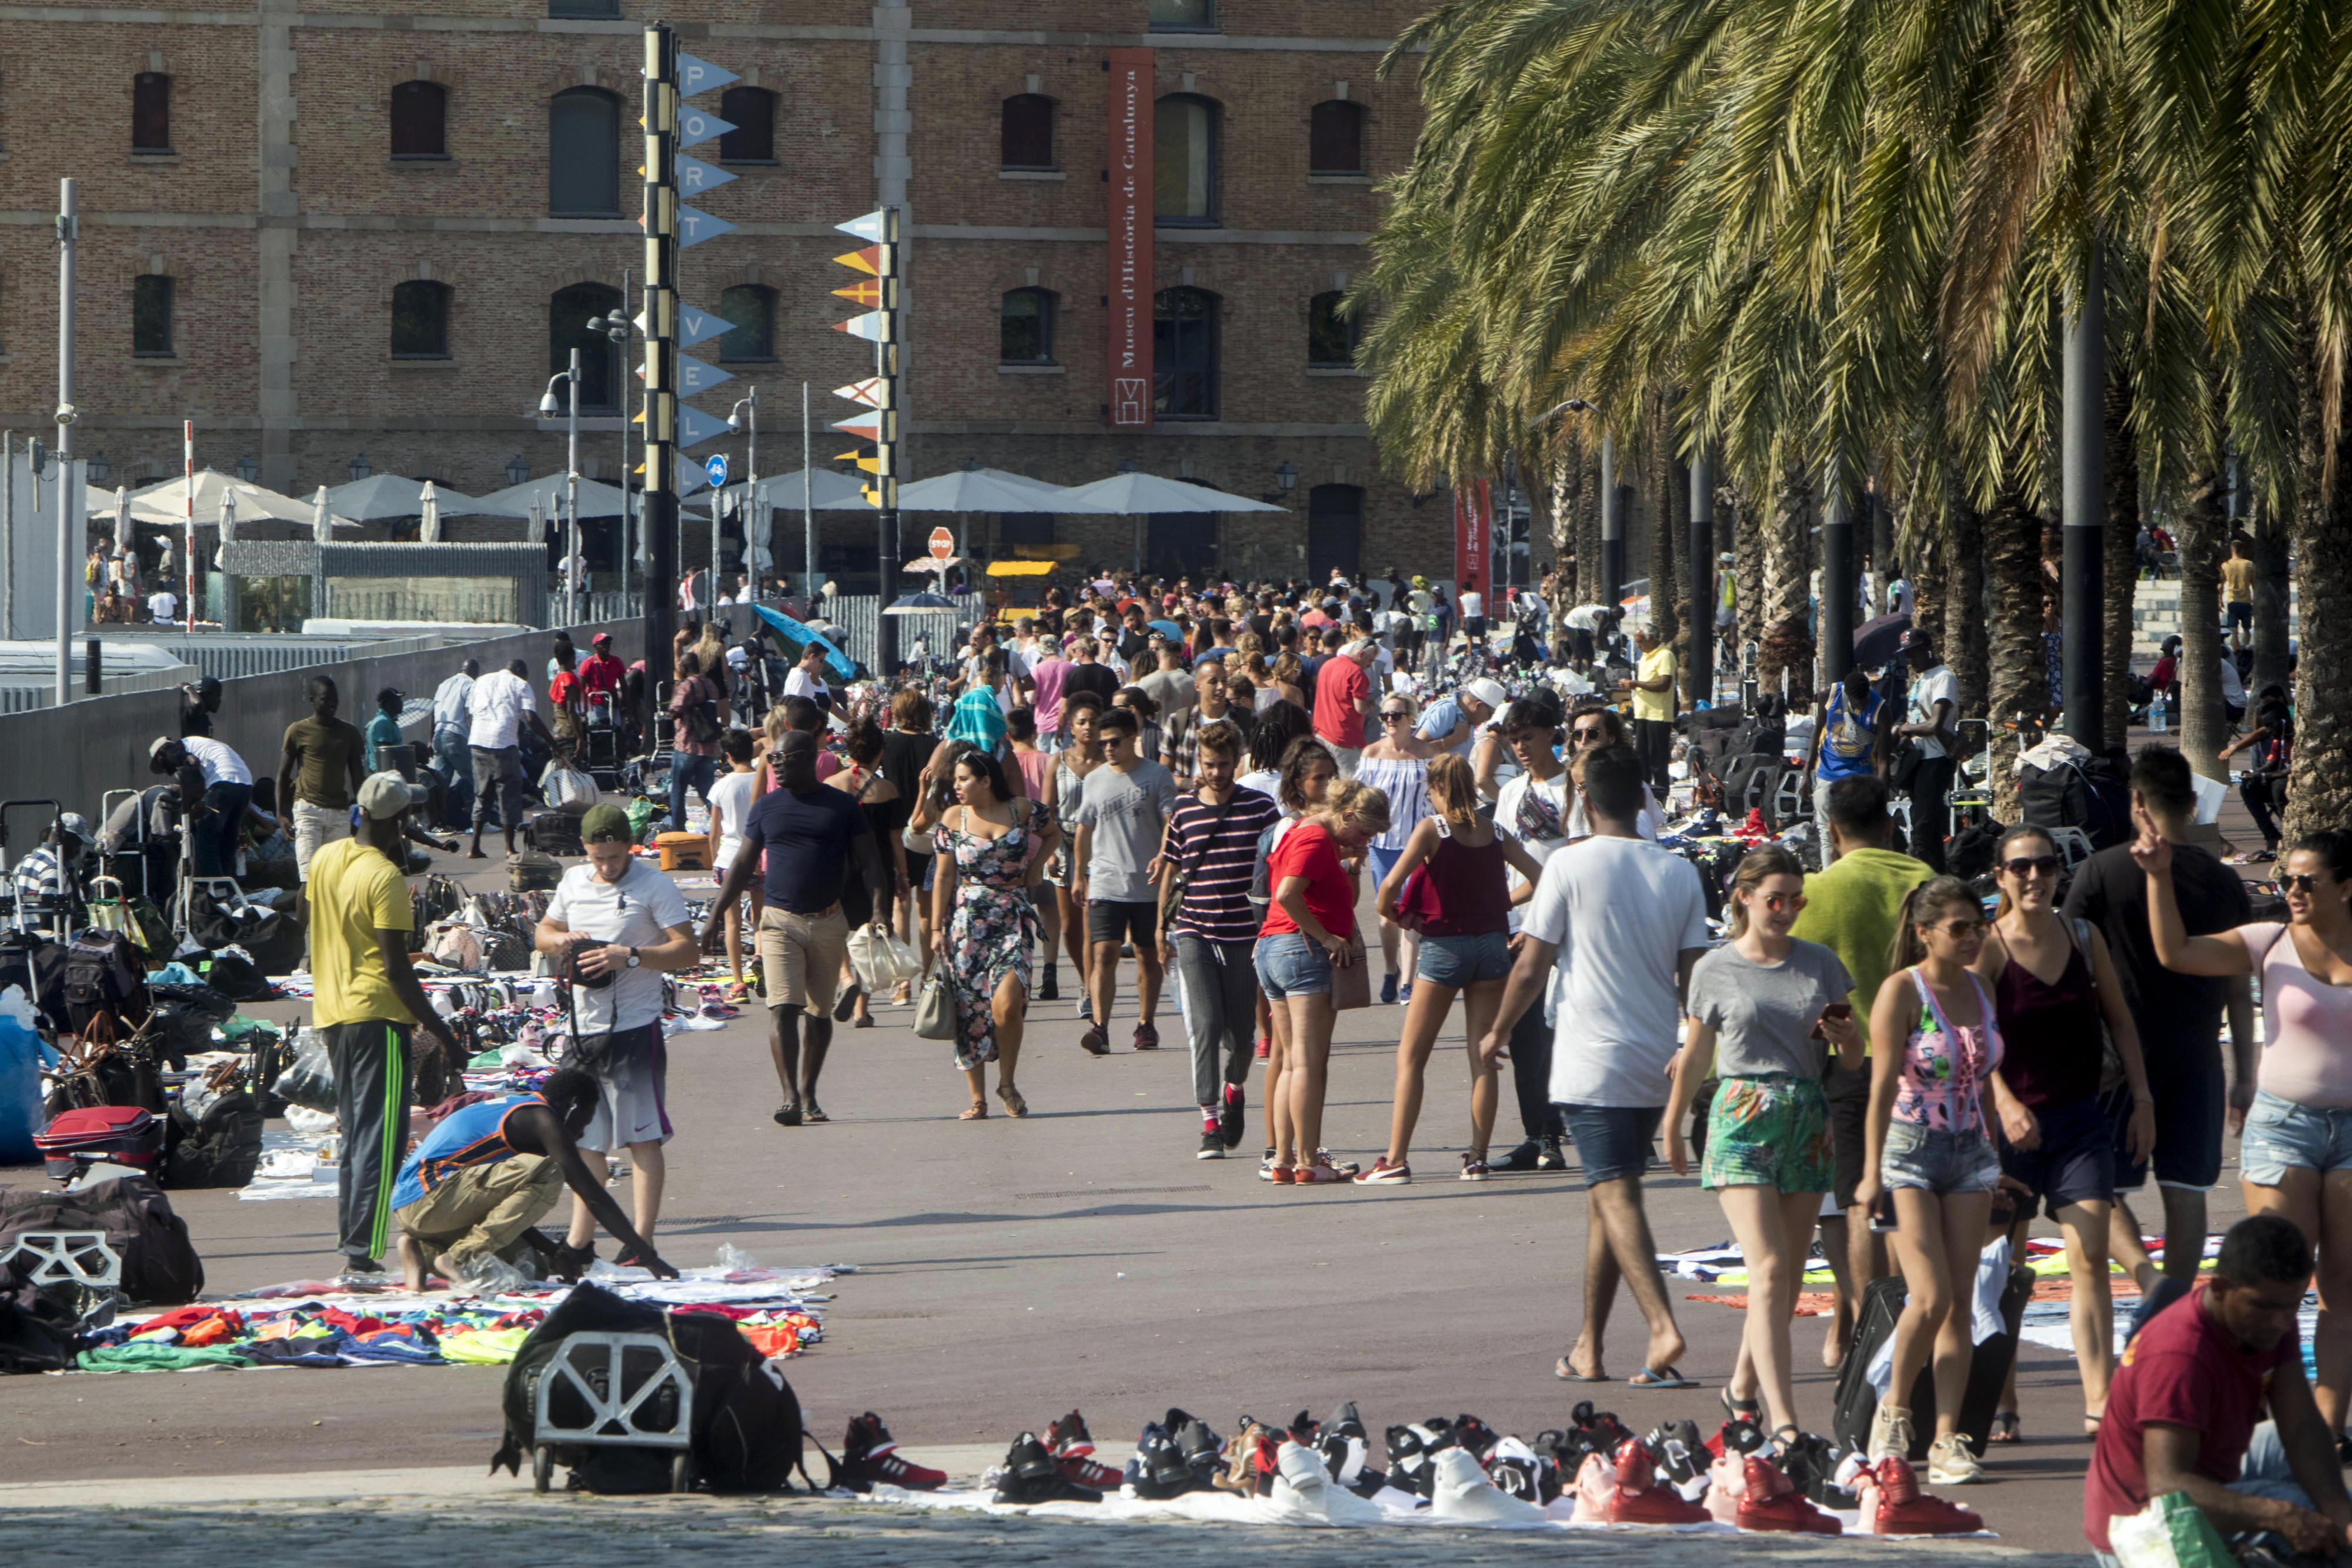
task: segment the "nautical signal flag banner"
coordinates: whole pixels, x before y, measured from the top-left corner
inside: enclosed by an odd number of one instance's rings
[[[719,435],[728,434],[730,428],[725,421],[705,413],[689,406],[680,405],[678,409],[679,446],[688,447]]]
[[[835,323],[835,329],[850,335],[868,341],[878,342],[887,341],[888,313],[881,310],[874,310],[855,317],[846,321]]]
[[[736,225],[681,203],[676,208],[679,235],[678,244],[681,249],[691,246],[732,232]]]
[[[885,237],[885,215],[883,211],[877,210],[855,219],[834,225],[836,231],[878,245]]]
[[[677,56],[677,77],[680,96],[691,96],[733,84],[740,79],[737,75],[691,55],[681,53]]]
[[[680,305],[679,311],[679,345],[689,348],[720,336],[731,329],[732,324],[722,318],[689,306]]]
[[[1148,426],[1153,423],[1154,240],[1154,50],[1114,47],[1109,55],[1108,211],[1109,243],[1107,294],[1109,307],[1107,382],[1108,421],[1113,426]]]
[[[879,378],[868,378],[834,390],[832,395],[868,407],[879,407],[883,384]]]

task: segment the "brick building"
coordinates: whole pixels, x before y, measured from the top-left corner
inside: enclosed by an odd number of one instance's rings
[[[1412,0],[1041,0],[1013,9],[975,0],[799,0],[787,6],[696,0],[667,14],[689,51],[739,74],[740,84],[695,100],[739,128],[691,152],[737,177],[694,201],[735,231],[683,254],[683,298],[737,324],[706,358],[736,378],[690,401],[713,416],[758,386],[763,473],[798,468],[801,383],[814,386],[820,466],[846,446],[824,423],[850,412],[828,390],[870,371],[870,350],[841,334],[837,221],[898,201],[908,219],[908,477],[977,462],[1067,485],[1104,476],[1124,464],[1286,505],[1291,517],[971,519],[977,545],[1075,541],[1088,559],[1171,559],[1241,571],[1442,570],[1451,562],[1444,497],[1420,504],[1377,469],[1338,298],[1361,264],[1380,175],[1408,159],[1418,120],[1410,68],[1382,81],[1376,68]],[[77,448],[106,459],[105,486],[177,475],[182,418],[196,420],[199,460],[297,496],[370,470],[428,477],[474,496],[562,466],[562,424],[531,412],[574,343],[588,348],[583,472],[612,481],[623,471],[622,351],[583,328],[643,266],[637,223],[640,0],[263,1],[218,13],[91,4],[9,7],[0,114],[0,424],[46,436],[55,385],[56,254],[49,219],[60,175],[80,181]],[[1113,235],[1150,265],[1123,329],[1150,367],[1115,407]],[[871,519],[820,513],[822,569],[848,585],[872,571]],[[1118,227],[1115,143],[1155,149],[1139,179],[1153,222]],[[779,564],[798,568],[798,526],[780,518]],[[938,520],[909,516],[908,546]]]

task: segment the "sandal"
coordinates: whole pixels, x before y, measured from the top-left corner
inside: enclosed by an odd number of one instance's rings
[[[988,1115],[984,1102],[975,1102],[959,1115],[958,1120],[969,1121],[987,1119]]]
[[[739,981],[730,984],[725,989],[724,998],[727,1002],[740,1005],[747,1002],[750,998],[750,989],[744,983]]]
[[[1028,1108],[1025,1101],[1017,1089],[1011,1086],[1000,1085],[997,1093],[1005,1107],[1007,1113],[1015,1119],[1025,1118],[1028,1113]]]
[[[1734,1396],[1727,1383],[1720,1393],[1720,1402],[1729,1421],[1755,1421],[1763,1410],[1760,1398],[1743,1399]]]
[[[805,1103],[803,1114],[804,1122],[812,1124],[828,1123],[829,1119],[817,1103],[812,1099]]]
[[[1988,1444],[2017,1444],[2021,1442],[2020,1414],[2014,1410],[2000,1410],[1994,1413],[1986,1439]]]

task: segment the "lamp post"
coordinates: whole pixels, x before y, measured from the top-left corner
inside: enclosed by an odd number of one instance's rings
[[[620,547],[620,591],[625,607],[635,507],[630,488],[631,467],[628,461],[630,420],[626,415],[626,374],[619,376],[622,392],[619,402],[623,416],[620,422],[621,468],[620,484],[624,505]],[[588,329],[604,333],[615,346],[615,369],[626,362],[626,347],[638,328],[617,308],[604,316],[592,318],[587,324]],[[630,271],[625,268],[621,294],[625,306],[631,285]]]
[[[348,471],[352,482],[356,483],[368,477],[372,472],[372,466],[363,453],[354,456],[348,467]]]
[[[250,484],[254,483],[257,476],[259,466],[253,455],[247,454],[240,458],[235,467],[239,477],[244,483]]]
[[[727,421],[730,429],[743,432],[747,434],[745,489],[738,515],[743,522],[746,576],[754,586],[753,597],[757,599],[756,581],[758,577],[752,524],[759,507],[757,463],[756,458],[758,390],[754,382],[744,398],[734,402]],[[712,519],[714,605],[716,601],[719,526],[715,497]]]
[[[566,495],[567,523],[564,548],[565,611],[567,626],[579,624],[578,576],[579,542],[577,508],[579,391],[582,374],[580,349],[572,349],[568,370],[551,377],[541,400],[540,413],[545,418],[558,412],[553,386],[560,381],[569,382]]]
[[[529,477],[529,465],[520,454],[516,453],[503,470],[511,486],[520,486]]]

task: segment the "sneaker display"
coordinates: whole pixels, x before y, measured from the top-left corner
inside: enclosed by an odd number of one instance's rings
[[[1102,1024],[1090,1024],[1087,1030],[1082,1033],[1078,1043],[1083,1050],[1091,1054],[1098,1056],[1108,1054],[1109,1051],[1108,1030]]]
[[[1522,1438],[1513,1436],[1498,1439],[1486,1461],[1487,1473],[1496,1490],[1507,1496],[1540,1505],[1548,1505],[1562,1492],[1557,1464],[1547,1455],[1539,1454]]]
[[[1386,1513],[1376,1504],[1350,1491],[1328,1469],[1324,1459],[1316,1451],[1293,1441],[1279,1445],[1270,1499],[1276,1507],[1305,1517],[1313,1521],[1336,1526],[1369,1526],[1386,1523]]]
[[[1155,1051],[1159,1048],[1160,1039],[1156,1025],[1145,1020],[1136,1026],[1132,1039],[1132,1048],[1139,1052]]]
[[[1204,1488],[1195,1476],[1164,1422],[1146,1424],[1137,1444],[1137,1456],[1129,1474],[1138,1497],[1150,1500],[1162,1500]]]
[[[1711,1518],[1706,1506],[1686,1500],[1659,1474],[1651,1450],[1641,1441],[1629,1437],[1619,1447],[1612,1459],[1613,1490],[1603,1521],[1622,1524],[1675,1525],[1703,1522]],[[1579,1518],[1583,1517],[1583,1491],[1580,1486]]]
[[[1376,1159],[1371,1167],[1354,1176],[1352,1179],[1357,1185],[1409,1185],[1412,1178],[1408,1162],[1402,1162],[1391,1165],[1384,1155]]]
[[[1222,1159],[1225,1156],[1226,1145],[1213,1124],[1203,1130],[1196,1153],[1196,1160]]]
[[[1328,1422],[1321,1426],[1318,1448],[1332,1479],[1363,1496],[1385,1482],[1385,1475],[1366,1469],[1370,1438],[1353,1401],[1341,1403]],[[1369,1477],[1376,1483],[1368,1489],[1364,1483]]]
[[[1386,1473],[1388,1485],[1399,1490],[1428,1498],[1433,1476],[1429,1462],[1432,1452],[1450,1443],[1450,1437],[1444,1437],[1423,1427],[1409,1424],[1390,1427],[1385,1432]]]
[[[1101,1501],[1102,1491],[1070,1480],[1034,1432],[1022,1432],[1008,1450],[994,1500],[1017,1504],[1034,1504],[1060,1500]]]
[[[1837,1535],[1843,1533],[1840,1520],[1818,1508],[1794,1487],[1790,1478],[1763,1455],[1751,1453],[1741,1458],[1743,1492],[1736,1503],[1735,1521],[1741,1530]]]
[[[1237,1147],[1245,1132],[1245,1094],[1241,1085],[1230,1083],[1224,1086],[1222,1103],[1217,1113],[1217,1124],[1223,1143],[1227,1149]]]
[[[1860,1500],[1861,1532],[1885,1535],[1965,1534],[1984,1529],[1982,1518],[1972,1510],[1922,1492],[1908,1460],[1895,1455],[1864,1468],[1855,1482]]]
[[[1465,1414],[1454,1418],[1450,1429],[1454,1442],[1470,1453],[1483,1467],[1487,1464],[1502,1439],[1487,1424],[1475,1416]]]
[[[1095,1446],[1081,1414],[1075,1409],[1052,1424],[1044,1441],[1066,1477],[1080,1485],[1104,1490],[1116,1490],[1121,1483],[1121,1472],[1093,1458]]]
[[[1864,1454],[1864,1462],[1873,1464],[1890,1454],[1908,1458],[1914,1439],[1909,1410],[1883,1400],[1874,1412]]]
[[[1685,1420],[1661,1424],[1643,1441],[1653,1457],[1659,1479],[1685,1499],[1695,1500],[1703,1494],[1706,1483],[1708,1457],[1695,1423]]]
[[[889,1484],[908,1490],[936,1490],[949,1479],[944,1471],[914,1464],[898,1455],[896,1443],[879,1416],[870,1411],[850,1420],[844,1444],[841,1468],[844,1484],[859,1492],[870,1491],[876,1484]]]
[[[1969,1439],[1958,1432],[1938,1437],[1930,1446],[1927,1457],[1927,1479],[1933,1485],[1958,1485],[1981,1480],[1985,1473],[1983,1465],[1975,1454]]]
[[[1468,1451],[1457,1446],[1442,1449],[1430,1458],[1430,1515],[1433,1518],[1485,1524],[1533,1524],[1549,1521],[1545,1510],[1535,1502],[1507,1496],[1499,1490]]]
[[[1465,1151],[1461,1156],[1462,1166],[1459,1178],[1465,1181],[1484,1181],[1488,1178],[1489,1167],[1486,1159]]]

